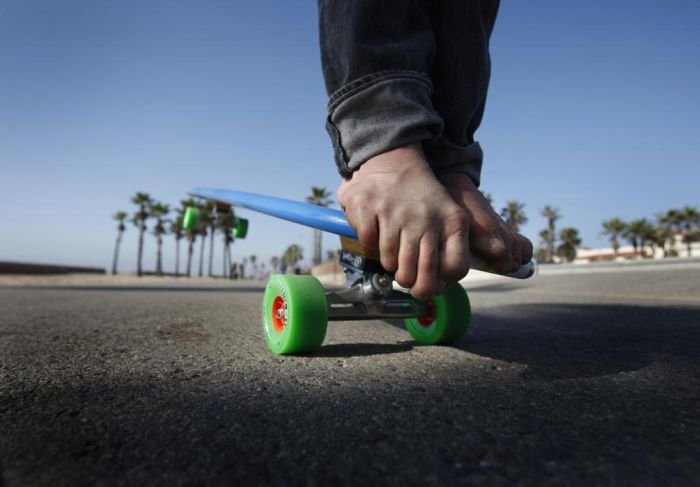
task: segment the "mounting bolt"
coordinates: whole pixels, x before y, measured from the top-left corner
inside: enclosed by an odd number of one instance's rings
[[[391,291],[392,287],[392,280],[389,276],[382,274],[373,274],[371,278],[371,284],[374,289],[382,294],[386,294],[387,292]]]

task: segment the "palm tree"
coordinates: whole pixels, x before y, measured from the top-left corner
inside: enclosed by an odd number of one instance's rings
[[[170,222],[170,233],[174,236],[176,244],[175,261],[175,276],[179,277],[180,249],[180,240],[184,237],[183,228],[183,217],[182,210],[178,208],[176,218]]]
[[[257,260],[257,256],[253,254],[249,256],[249,260],[252,268],[251,275],[252,279],[257,277],[257,267],[256,262]]]
[[[546,262],[552,262],[553,258],[556,235],[555,232],[555,222],[562,217],[559,209],[546,205],[542,210],[541,214],[548,220],[547,233],[544,234],[546,246]],[[541,231],[540,235],[542,238],[543,234]]]
[[[131,198],[132,203],[138,205],[138,210],[134,215],[132,221],[139,230],[137,265],[137,275],[142,276],[142,260],[143,254],[144,234],[147,228],[146,225],[146,221],[149,216],[149,211],[152,200],[148,193],[138,192]]]
[[[576,257],[577,251],[576,247],[582,243],[577,229],[572,227],[566,227],[561,230],[559,236],[562,243],[557,247],[557,255],[569,262],[573,261]]]
[[[297,263],[303,259],[302,250],[300,246],[296,244],[291,244],[285,251],[281,259],[282,263],[289,267],[296,268]]]
[[[697,241],[700,237],[698,230],[700,223],[700,214],[696,207],[686,206],[680,210],[680,216],[682,221],[683,233],[683,241],[686,245],[687,251],[687,256],[690,257],[692,252],[692,243]]]
[[[544,229],[539,232],[540,242],[537,250],[535,253],[535,258],[540,262],[547,262],[548,254],[547,245],[553,240],[548,229]]]
[[[618,218],[613,218],[602,223],[603,229],[602,234],[608,236],[611,242],[613,248],[614,256],[617,257],[620,244],[619,240],[620,236],[624,233],[627,227],[626,223]]]
[[[162,266],[162,236],[167,233],[165,217],[170,211],[169,205],[156,202],[151,204],[150,212],[151,216],[157,220],[153,230],[153,233],[157,240],[156,272],[157,275],[163,275]]]
[[[652,227],[648,220],[642,218],[630,221],[625,230],[624,237],[629,240],[633,247],[635,256],[638,252],[638,248],[641,248],[641,254],[643,258],[645,255],[645,245]]]
[[[127,213],[122,211],[118,211],[113,217],[118,223],[118,233],[115,245],[114,255],[113,257],[112,274],[115,275],[117,274],[117,267],[119,251],[123,233],[126,228],[124,222],[127,217]]]
[[[270,263],[272,267],[272,272],[277,272],[280,262],[280,261],[279,257],[275,256],[274,256],[270,259]]]
[[[677,255],[676,249],[675,249],[676,235],[680,233],[683,219],[680,210],[672,209],[664,213],[657,214],[657,218],[659,225],[662,229],[668,243],[668,252],[664,244],[664,256],[672,255],[671,256]]]
[[[214,209],[209,222],[210,244],[209,254],[208,271],[208,276],[213,278],[213,268],[214,246],[214,240],[215,234],[219,226],[220,213],[225,211],[225,208],[216,206]]]
[[[651,251],[651,256],[654,257],[656,253],[656,248],[659,247],[663,250],[663,256],[666,257],[667,255],[667,251],[665,246],[667,239],[667,232],[665,228],[657,226],[652,225],[650,231],[646,236],[646,240],[650,243]]]
[[[327,192],[325,187],[311,187],[312,194],[306,198],[306,202],[316,205],[324,207],[331,205],[334,202],[330,199],[331,193]],[[314,228],[314,253],[313,264],[317,265],[321,263],[322,231]]]
[[[200,212],[198,222],[198,232],[201,237],[200,244],[200,250],[199,271],[198,273],[199,277],[203,277],[204,258],[205,250],[205,243],[208,232],[209,225],[213,218],[212,211],[213,213],[214,203],[207,199],[204,203],[198,205]]]
[[[509,200],[504,208],[501,209],[501,216],[510,226],[515,232],[520,232],[520,226],[525,224],[528,220],[523,210],[525,205],[515,200]]]
[[[218,226],[222,233],[223,241],[223,276],[226,277],[228,276],[233,277],[231,274],[231,258],[230,245],[233,241],[232,230],[235,223],[235,217],[232,207],[226,212],[221,212],[217,214]]]
[[[188,241],[188,253],[186,273],[186,277],[191,277],[191,266],[194,249],[194,244],[196,240],[197,233],[195,230],[187,229],[185,235]],[[181,201],[182,212],[183,216],[187,208],[192,207],[198,206],[194,199],[191,198],[186,200]]]

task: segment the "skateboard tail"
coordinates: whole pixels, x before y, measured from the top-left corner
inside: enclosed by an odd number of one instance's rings
[[[194,196],[230,204],[239,207],[248,209],[292,222],[351,238],[357,239],[357,235],[348,222],[344,214],[338,210],[286,199],[239,191],[211,188],[197,188],[188,194]]]

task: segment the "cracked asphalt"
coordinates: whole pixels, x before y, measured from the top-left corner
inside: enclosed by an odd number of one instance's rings
[[[267,352],[261,335],[260,310],[264,282],[190,284],[182,281],[143,285],[3,286],[0,290],[0,487],[75,485],[543,485],[698,485],[700,465],[700,264],[567,275],[543,275],[529,282],[485,281],[470,290],[474,320],[468,336],[452,347],[417,347],[398,322],[332,322],[322,352],[307,357],[279,357]]]

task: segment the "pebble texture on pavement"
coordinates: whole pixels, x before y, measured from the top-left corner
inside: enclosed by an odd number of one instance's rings
[[[700,270],[682,268],[668,271],[547,276],[528,282],[488,282],[470,292],[475,317],[469,335],[453,347],[417,347],[399,323],[373,322],[331,323],[322,352],[309,357],[279,357],[267,352],[261,335],[260,312],[263,284],[129,287],[92,286],[0,288],[0,487],[39,485],[327,485],[331,484],[442,485],[562,485],[691,485],[700,477]]]

